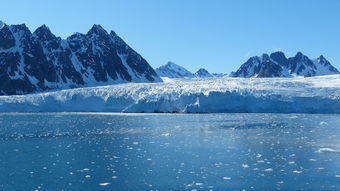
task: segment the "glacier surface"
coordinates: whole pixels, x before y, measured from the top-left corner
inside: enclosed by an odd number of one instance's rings
[[[0,112],[7,112],[78,112],[80,111],[87,112],[91,111],[96,112],[186,112],[190,113],[195,112],[201,113],[210,112],[252,112],[275,113],[340,113],[340,75],[329,75],[327,76],[312,77],[306,78],[302,77],[290,78],[234,78],[230,77],[212,78],[176,79],[164,78],[162,83],[137,83],[119,84],[106,86],[82,88],[62,90],[40,93],[24,95],[0,96]]]

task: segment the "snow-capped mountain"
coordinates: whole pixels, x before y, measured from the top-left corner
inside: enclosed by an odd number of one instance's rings
[[[0,95],[24,94],[52,89],[69,88],[102,85],[127,82],[158,82],[162,81],[147,61],[130,47],[113,31],[109,33],[99,25],[94,25],[86,34],[76,33],[66,39],[62,39],[53,35],[47,26],[43,25],[37,29],[32,33],[24,24],[18,25],[8,25],[4,24],[0,30]]]
[[[204,78],[213,77],[213,75],[209,73],[206,69],[202,68],[200,68],[194,75],[199,78]]]
[[[175,78],[193,78],[196,76],[183,67],[180,66],[172,62],[169,62],[165,65],[161,66],[155,70],[158,75],[162,77]]]
[[[231,77],[283,77],[304,76],[306,77],[324,75],[337,74],[340,72],[333,66],[322,56],[314,60],[311,60],[300,52],[297,53],[295,57],[288,58],[281,52],[275,52],[269,55],[264,53],[261,57],[257,56],[252,57],[246,62],[235,72],[231,73]]]

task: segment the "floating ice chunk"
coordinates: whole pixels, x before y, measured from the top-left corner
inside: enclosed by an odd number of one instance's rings
[[[204,184],[202,183],[195,183],[197,187],[198,186],[202,186]]]
[[[133,142],[134,145],[138,145],[140,143],[138,142]]]
[[[112,176],[112,179],[117,179],[119,177],[115,176]]]
[[[171,134],[169,133],[163,133],[162,136],[171,136]]]
[[[111,183],[106,182],[104,183],[99,183],[100,186],[107,186],[111,184]]]
[[[302,171],[295,170],[292,172],[298,174],[302,173]]]
[[[336,178],[340,178],[340,175],[335,175]]]
[[[248,168],[250,166],[246,164],[242,164],[243,169],[244,168]]]
[[[90,175],[86,175],[85,178],[90,178],[91,176]]]
[[[272,168],[268,168],[263,171],[270,172],[274,170]]]
[[[91,170],[89,168],[85,168],[81,170],[78,171],[82,172],[89,171]]]
[[[328,148],[321,148],[315,152],[324,153],[328,153],[326,152],[335,153],[340,153],[340,151],[334,150],[336,149]]]
[[[223,177],[223,180],[231,180],[231,177]]]
[[[295,162],[294,161],[290,161],[290,162],[287,163],[289,164],[295,164]]]
[[[328,123],[324,121],[323,121],[318,124],[322,125],[328,125]]]

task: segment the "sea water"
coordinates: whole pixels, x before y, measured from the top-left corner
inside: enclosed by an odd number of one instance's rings
[[[340,190],[340,115],[292,114],[129,114],[95,113],[3,113],[0,116],[0,190],[80,190],[84,191],[103,190],[189,190],[193,191],[204,190]]]

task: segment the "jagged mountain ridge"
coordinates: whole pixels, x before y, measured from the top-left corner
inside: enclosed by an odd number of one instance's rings
[[[86,34],[76,33],[65,39],[55,36],[45,24],[38,28],[32,33],[24,24],[18,25],[7,25],[0,22],[0,95],[24,94],[46,90],[90,86],[103,85],[128,82],[160,82],[162,81],[145,59],[130,47],[113,31],[109,33],[99,25],[94,25]]]
[[[299,52],[293,57],[287,58],[283,52],[275,52],[269,55],[264,53],[261,57],[257,56],[252,57],[240,67],[237,71],[232,73],[230,76],[235,77],[286,77],[302,76],[306,77],[315,76],[335,74],[338,74],[339,72],[335,67],[331,65],[329,61],[321,55],[320,57],[314,60],[309,59],[308,57]]]

